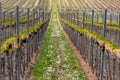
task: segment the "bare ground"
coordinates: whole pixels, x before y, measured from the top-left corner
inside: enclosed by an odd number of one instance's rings
[[[49,11],[52,9],[52,0],[49,0],[48,12]]]
[[[39,3],[40,0],[36,0],[32,8],[30,9],[32,10],[38,7]]]
[[[65,0],[65,3],[68,9],[70,7],[68,1],[69,0]]]
[[[30,0],[27,0],[23,6],[21,7],[24,8],[29,4]]]
[[[57,0],[57,5],[56,6],[60,9],[61,9],[61,5],[60,0]]]
[[[77,6],[75,7],[79,9],[79,7],[76,1],[74,0],[73,1],[73,2],[75,5],[73,6]]]

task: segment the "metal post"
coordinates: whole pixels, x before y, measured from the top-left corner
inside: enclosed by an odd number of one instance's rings
[[[11,27],[12,29],[12,12],[10,12],[10,37],[12,36],[11,32],[12,33]]]
[[[97,12],[97,24],[99,20],[99,14]]]
[[[2,35],[2,31],[1,33],[2,29],[1,31],[2,23],[2,3],[0,1],[0,45],[1,47],[2,38],[1,40],[2,36],[1,38]]]
[[[2,5],[0,1],[0,46],[1,46],[2,38],[1,40],[2,31],[1,33],[2,21]],[[0,65],[0,80],[3,80],[1,79],[2,77],[1,71],[2,72],[1,64]],[[1,63],[1,55],[0,56],[0,63]],[[0,49],[1,52],[1,47]]]
[[[34,12],[33,17],[33,27],[35,24],[35,15],[36,13],[35,12],[37,11],[33,10],[33,14]]]
[[[30,17],[29,19],[30,15],[30,9],[28,7],[27,12],[27,29],[29,33],[30,23],[29,25]],[[27,45],[26,43],[27,47],[27,68],[28,66],[30,53],[29,52],[29,40],[27,40]]]
[[[73,23],[74,24],[76,24],[76,12],[72,13],[74,14]]]
[[[6,18],[5,20],[6,16],[6,12],[4,10],[3,15],[3,22],[5,22]]]
[[[119,14],[119,28],[120,26],[120,12]]]
[[[110,14],[110,26],[112,26],[112,11]]]
[[[19,13],[19,6],[17,6],[16,9],[16,33],[18,37],[17,43],[19,43],[19,31],[20,22],[19,18],[20,20]]]
[[[64,18],[66,21],[66,12],[64,12]]]
[[[44,7],[43,10],[43,21],[45,16],[44,15]]]
[[[95,33],[94,32],[93,30],[94,26],[94,10],[92,10],[92,25],[91,32]]]
[[[37,10],[36,12],[36,23],[40,22],[39,21],[39,14]]]
[[[104,18],[103,22],[104,20],[103,25],[103,38],[105,38],[106,28],[106,23],[107,13],[107,9],[105,9],[104,14]]]
[[[104,52],[103,48],[104,50],[103,46],[101,50],[100,48],[101,52],[101,56],[100,61],[101,59],[100,71],[100,80],[103,80],[104,68]]]
[[[68,17],[69,21],[70,22],[71,22],[70,15],[70,11],[68,14],[69,19]]]
[[[70,15],[71,23],[73,22],[72,18],[73,14],[72,11]]]
[[[112,12],[111,10],[110,17],[110,28],[112,25]],[[111,31],[110,29],[109,35],[109,39],[111,39]]]
[[[104,67],[104,45],[101,50],[101,59],[100,72],[100,80],[103,80]],[[106,25],[107,12],[107,9],[105,9],[104,13],[104,17],[103,30],[103,38],[105,38]]]
[[[41,16],[40,12],[40,8],[39,11],[39,24],[40,22],[40,14]]]
[[[73,23],[74,14],[75,13],[71,12],[71,23]]]
[[[70,23],[70,13],[68,11],[68,20]]]
[[[77,24],[79,27],[79,10],[77,13]]]
[[[92,59],[91,55],[92,55],[93,46],[92,37],[90,37],[90,48],[89,61],[89,66],[92,67]]]
[[[82,17],[83,15],[82,19],[83,23],[82,21],[82,27],[84,30],[84,26],[85,16],[85,12],[83,10],[83,14]]]
[[[30,9],[28,7],[27,12],[27,27],[29,31],[30,23],[29,25],[30,19]]]
[[[16,9],[16,33],[18,37],[17,42],[18,45],[20,43],[19,38],[19,32],[20,22],[19,18],[20,20],[19,15],[19,6],[17,6]],[[18,49],[16,50],[17,54],[16,52],[17,58],[17,64],[16,62],[17,66],[17,79],[20,80],[20,50]]]
[[[4,26],[5,27],[6,27],[5,22],[6,18],[5,20],[6,16],[6,12],[4,10],[2,17],[3,15],[3,21],[2,19]],[[2,30],[4,31],[0,31],[4,33],[3,35],[2,33],[2,41],[4,39],[7,33],[6,33],[4,29]]]

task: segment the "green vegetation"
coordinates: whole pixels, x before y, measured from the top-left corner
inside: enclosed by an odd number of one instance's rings
[[[45,39],[43,44],[42,49],[40,53],[40,55],[37,61],[36,62],[35,66],[33,68],[33,77],[34,79],[32,80],[56,80],[60,79],[65,80],[89,80],[86,77],[81,74],[80,70],[77,66],[77,61],[76,61],[74,56],[73,53],[72,49],[70,48],[62,32],[59,27],[60,25],[58,23],[57,18],[57,14],[56,10],[53,10],[50,23]]]
[[[113,22],[111,27],[108,21],[107,24],[106,28],[109,30],[120,31],[120,28],[118,27],[116,22]],[[93,21],[96,22],[94,23],[94,27],[103,27],[102,21],[99,21],[100,22],[96,23],[97,21]],[[86,25],[92,24],[90,20],[85,20],[84,23]],[[78,21],[82,23],[84,21],[80,20]],[[74,20],[76,20],[75,18]]]
[[[26,39],[29,38],[29,34],[30,36],[33,32],[37,32],[38,29],[42,27],[40,26],[45,23],[49,20],[49,18],[45,20],[40,23],[37,24],[31,27],[27,30],[24,30],[20,32],[20,39],[21,41]],[[7,40],[3,42],[2,46],[1,47],[1,53],[3,53],[7,50],[9,50],[9,46],[12,45],[13,48],[17,47],[13,45],[16,45],[16,41],[18,38],[18,36],[14,35],[16,36],[14,36]],[[12,48],[12,50],[13,50],[13,49]]]
[[[96,34],[94,34],[90,32],[86,29],[83,29],[78,26],[75,25],[61,18],[61,22],[62,21],[70,27],[74,29],[79,32],[81,33],[79,34],[83,34],[83,32],[86,36],[91,37],[96,41],[98,41],[100,45],[104,45],[106,49],[108,48],[109,50],[109,47],[112,51],[118,48],[114,45],[114,44],[107,40],[106,40],[98,35]]]
[[[2,27],[7,27],[11,25],[12,26],[14,26],[16,23],[15,19],[13,17],[11,23],[9,18],[5,18],[7,19],[5,23],[4,21],[2,24]],[[21,18],[20,21],[21,24],[26,23],[28,22],[27,18]],[[34,19],[30,18],[30,22],[31,21]]]

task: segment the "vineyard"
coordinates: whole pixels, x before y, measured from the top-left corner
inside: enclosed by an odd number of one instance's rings
[[[120,0],[0,0],[0,80],[120,80],[120,10]]]

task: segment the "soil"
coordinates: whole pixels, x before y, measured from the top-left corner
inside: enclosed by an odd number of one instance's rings
[[[52,0],[49,0],[48,12],[49,11],[52,9]]]
[[[32,8],[30,9],[32,10],[36,8],[37,8],[38,4],[39,6],[39,1],[41,0],[36,0]]]
[[[24,8],[29,4],[30,0],[27,0],[23,6],[21,7]]]
[[[68,9],[70,7],[68,1],[69,0],[65,0],[65,2]]]
[[[75,5],[73,6],[77,6],[75,7],[79,9],[79,7],[75,0],[73,0],[73,2]]]

